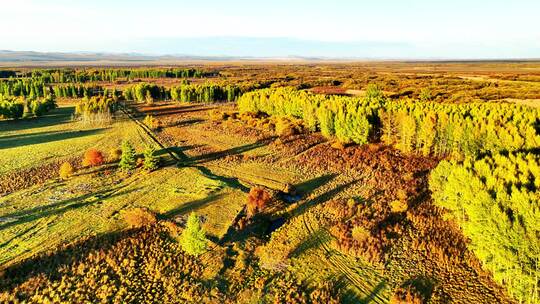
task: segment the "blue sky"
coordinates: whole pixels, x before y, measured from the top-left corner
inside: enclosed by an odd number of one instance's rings
[[[442,1],[414,0],[340,1],[298,0],[250,1],[244,0],[212,1],[206,0],[190,1],[154,0],[150,1],[104,0],[83,1],[73,0],[12,0],[3,2],[0,14],[3,26],[0,30],[0,49],[11,50],[111,52],[136,52],[150,54],[176,54],[210,56],[304,56],[385,58],[540,58],[540,0],[520,0],[506,1],[496,0]]]

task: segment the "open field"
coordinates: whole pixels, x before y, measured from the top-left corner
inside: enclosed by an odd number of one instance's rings
[[[24,107],[23,117],[0,119],[0,302],[80,302],[269,303],[533,303],[538,300],[538,238],[535,220],[538,216],[539,144],[540,63],[534,62],[345,62],[274,63],[220,62],[206,64],[199,63],[165,68],[131,67],[42,71],[29,77],[29,68],[9,68],[19,74],[14,80],[0,79],[0,93],[11,93],[4,103]],[[204,231],[203,252],[190,253],[185,240],[192,212]],[[58,107],[42,113],[29,111],[28,100],[54,95]],[[105,159],[96,164],[82,164],[89,151],[103,152]],[[69,162],[75,173],[62,178],[60,166]],[[151,154],[160,159],[158,168],[146,169]],[[111,117],[97,124],[91,120],[104,113]],[[135,150],[132,161],[124,141],[129,141]],[[144,210],[133,221],[128,216],[135,210]],[[119,148],[121,156],[112,157]]]

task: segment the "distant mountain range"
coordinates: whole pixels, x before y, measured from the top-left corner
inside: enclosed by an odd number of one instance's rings
[[[474,59],[469,60],[465,59],[437,58],[414,59],[383,57],[345,57],[301,56],[271,56],[267,54],[259,57],[244,55],[235,56],[231,55],[213,55],[201,50],[195,53],[206,54],[201,56],[191,55],[153,55],[137,53],[87,52],[50,52],[20,51],[0,50],[0,66],[16,66],[55,65],[67,64],[80,65],[92,65],[121,64],[125,65],[144,64],[159,64],[204,61],[214,62],[225,61],[290,61],[299,62],[303,61],[307,62],[312,61],[366,61],[373,60],[406,61],[435,61],[439,62],[444,61],[537,61],[540,59],[488,59],[484,60]]]
[[[18,51],[0,50],[0,62],[13,62],[18,63],[27,62],[94,62],[98,61],[115,62],[141,62],[164,61],[183,61],[200,60],[217,61],[242,59],[241,57],[215,56],[186,56],[164,55],[147,55],[135,53],[104,53],[82,52],[46,52],[24,51]]]

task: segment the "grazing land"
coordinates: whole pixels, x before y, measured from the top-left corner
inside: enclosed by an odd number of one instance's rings
[[[536,303],[540,302],[540,127],[540,63],[532,61],[511,62],[230,62],[151,66],[65,67],[13,67],[0,70],[0,197],[0,302],[215,303]]]

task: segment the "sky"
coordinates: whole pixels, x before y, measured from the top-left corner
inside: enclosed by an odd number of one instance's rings
[[[249,0],[154,0],[150,1],[132,0],[1,0],[0,19],[3,25],[0,29],[0,50],[63,52],[130,52],[158,55],[285,57],[289,56],[415,59],[442,58],[446,59],[507,58],[540,58],[540,0],[456,0],[448,1],[426,0],[327,0],[271,0],[265,1]]]

